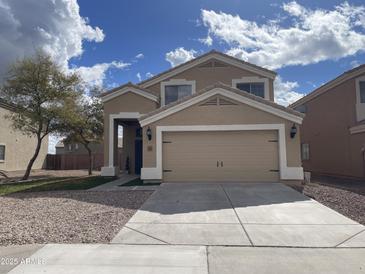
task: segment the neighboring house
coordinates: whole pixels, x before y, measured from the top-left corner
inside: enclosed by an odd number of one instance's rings
[[[365,115],[365,64],[358,67],[348,71],[331,81],[325,84],[291,105],[292,108],[305,113],[301,134],[303,157],[303,166],[305,170],[317,173],[342,176],[365,178]]]
[[[85,148],[83,144],[76,143],[72,143],[64,144],[62,140],[56,144],[56,155],[70,154],[75,155],[83,155],[88,154],[88,152]],[[99,153],[97,154],[103,153],[103,144],[101,143],[96,143],[92,142],[89,146],[93,154]]]
[[[273,82],[277,73],[212,50],[208,53],[153,77],[136,85],[129,83],[104,93],[102,99],[104,105],[105,153],[102,175],[114,175],[118,173],[116,153],[117,125],[123,125],[123,145],[125,157],[129,157],[131,173],[141,174],[143,180],[184,181],[270,181],[303,179],[300,155],[300,141],[299,128],[304,115],[298,112],[274,103]]]
[[[25,170],[30,159],[33,155],[35,151],[37,141],[35,137],[29,137],[25,135],[21,132],[13,129],[9,120],[4,117],[10,114],[14,111],[14,107],[10,106],[0,99],[0,170],[10,171],[21,170]],[[48,151],[48,136],[43,140],[41,149],[37,158],[33,166],[33,169],[40,169],[44,167],[45,163],[46,156]]]

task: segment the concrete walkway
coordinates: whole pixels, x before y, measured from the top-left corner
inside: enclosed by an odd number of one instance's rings
[[[30,244],[28,245],[24,245],[4,246],[0,246],[0,274],[4,274],[7,273],[18,265],[26,258],[28,258],[34,253],[38,250],[42,248],[44,245],[36,244]]]
[[[213,184],[196,184],[183,183],[179,184],[163,184],[146,202],[129,221],[111,243],[136,244],[207,245],[237,246],[287,247],[365,247],[365,227],[352,220],[280,183],[264,183],[236,184],[231,183]]]
[[[346,249],[342,248],[326,249],[289,248],[226,247],[220,246],[198,246],[146,245],[91,245],[87,244],[59,245],[50,244],[36,252],[29,261],[34,263],[20,265],[11,271],[10,274],[37,274],[41,273],[54,274],[118,274],[173,274],[247,274],[304,274],[321,273],[342,274],[347,273],[356,274],[365,273],[365,249]]]
[[[118,179],[115,180],[105,184],[100,185],[96,187],[87,190],[90,191],[119,191],[124,189],[119,186],[123,184],[124,184],[140,177],[138,175],[126,174],[121,174]]]

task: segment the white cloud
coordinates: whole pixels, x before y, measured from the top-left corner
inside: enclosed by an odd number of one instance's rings
[[[123,69],[130,64],[117,61],[113,61],[109,63],[102,63],[89,67],[70,67],[70,60],[81,56],[83,52],[83,44],[85,41],[94,42],[102,42],[105,36],[102,30],[98,27],[91,26],[88,19],[80,16],[77,0],[52,0],[48,1],[30,0],[0,0],[0,83],[2,82],[10,64],[19,58],[30,56],[34,53],[36,49],[42,49],[47,53],[66,71],[77,71],[88,84],[92,84],[101,85],[106,76],[107,69]],[[50,140],[49,151],[54,152],[54,146],[59,137],[50,136]]]
[[[70,70],[79,74],[81,78],[85,81],[86,85],[91,87],[93,86],[97,86],[102,87],[104,81],[106,77],[106,72],[110,69],[124,69],[131,65],[128,63],[124,63],[120,61],[113,61],[109,63],[105,63],[95,64],[95,65],[91,67],[87,67],[83,66],[70,69]]]
[[[350,62],[351,67],[354,68],[359,66],[360,64],[358,60],[354,60]]]
[[[142,53],[140,53],[136,55],[135,58],[139,59],[143,59],[144,58],[144,54]]]
[[[141,74],[139,72],[136,74],[136,78],[137,76],[139,83],[142,79]]]
[[[206,38],[197,39],[200,41],[200,42],[208,46],[212,46],[213,42],[213,40],[211,36],[209,35],[208,34]]]
[[[147,72],[146,75],[147,78],[150,78],[154,76],[155,75],[150,72]]]
[[[227,53],[253,63],[273,69],[291,65],[305,65],[327,60],[334,60],[365,51],[365,6],[356,6],[345,3],[336,6],[331,10],[317,9],[313,10],[305,7],[294,1],[284,4],[282,8],[290,24],[285,26],[281,24],[283,20],[268,20],[266,24],[259,25],[255,22],[243,19],[238,16],[210,10],[202,10],[201,17],[204,26],[208,28],[208,37],[200,40],[206,44],[211,44],[213,38],[225,43],[230,47]]]
[[[90,26],[88,20],[80,16],[78,4],[76,0],[60,0],[46,1],[30,0],[26,1],[18,0],[0,0],[0,59],[1,60],[0,73],[1,77],[6,72],[9,64],[18,58],[33,54],[35,49],[41,48],[53,57],[64,69],[68,69],[68,61],[72,58],[81,56],[83,52],[83,41],[103,42],[104,34],[100,28]]]
[[[195,58],[196,51],[192,49],[190,50],[186,50],[182,47],[179,47],[174,50],[167,53],[166,52],[165,59],[165,60],[169,62],[171,65],[173,67],[177,65],[181,64]]]
[[[277,76],[274,82],[275,100],[275,102],[281,105],[287,106],[292,103],[298,100],[304,96],[304,94],[299,93],[295,91],[294,90],[300,86],[297,82],[283,81],[280,76]]]

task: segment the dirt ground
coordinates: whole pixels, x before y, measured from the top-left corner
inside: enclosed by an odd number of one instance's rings
[[[118,191],[114,192],[90,191],[50,191],[46,192],[30,192],[16,193],[0,197],[0,214],[1,218],[0,227],[0,245],[13,245],[34,244],[57,243],[109,243],[120,230],[123,226],[140,207],[150,195],[153,191]]]
[[[89,175],[87,170],[45,170],[41,169],[39,170],[32,170],[30,176],[29,180],[36,179],[44,178],[61,177],[78,177],[85,176]],[[0,183],[2,182],[11,180],[12,181],[20,180],[24,174],[26,172],[22,170],[20,171],[10,171],[6,172],[6,173],[9,178],[5,180],[5,178],[0,177]],[[93,171],[93,175],[100,175],[100,171]]]

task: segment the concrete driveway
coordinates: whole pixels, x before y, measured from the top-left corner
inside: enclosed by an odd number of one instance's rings
[[[102,244],[47,245],[32,255],[29,263],[20,265],[12,270],[10,274],[35,274],[42,273],[61,274],[66,273],[89,274],[94,273],[189,274],[221,274],[244,273],[259,274],[292,273],[298,274],[327,273],[336,274],[365,272],[365,247],[365,236],[364,227],[332,210],[279,183],[271,184],[188,184],[163,184],[131,219],[114,239],[112,244]]]
[[[114,239],[111,243],[136,244],[182,245],[235,246],[287,247],[365,247],[365,227],[352,220],[280,183],[223,183],[219,184],[195,183],[168,183],[162,185],[143,205]]]

